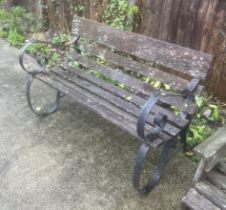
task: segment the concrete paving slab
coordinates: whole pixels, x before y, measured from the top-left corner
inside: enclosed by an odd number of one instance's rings
[[[75,103],[68,97],[63,98],[57,113],[46,118],[40,118],[31,113],[27,105],[25,95],[25,83],[26,75],[20,68],[18,61],[18,50],[9,46],[5,41],[0,40],[0,210],[7,210],[94,210],[159,210],[172,210],[181,209],[181,199],[189,187],[196,167],[194,163],[183,157],[176,156],[168,165],[160,184],[149,195],[142,197],[134,190],[131,183],[134,160],[140,143],[128,134],[98,116],[94,113]],[[39,99],[45,96],[46,100],[51,99],[53,91],[37,83],[34,90]],[[153,163],[151,152],[149,166]]]

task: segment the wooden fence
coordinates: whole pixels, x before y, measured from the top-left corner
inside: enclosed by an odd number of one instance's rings
[[[206,84],[208,91],[226,102],[226,58],[224,51],[224,42],[225,38],[222,32],[226,31],[226,0],[130,0],[130,2],[135,3],[139,6],[140,10],[139,14],[135,16],[134,27],[135,32],[143,34],[169,42],[201,51],[207,52],[216,55],[216,60],[211,72],[209,74],[209,78]],[[70,31],[72,18],[74,13],[102,22],[103,11],[105,11],[110,0],[58,0],[54,1],[50,0],[37,0],[35,4],[33,0],[14,0],[13,3],[25,6],[30,10],[37,13],[47,20],[50,26],[53,27],[57,26],[64,31]]]

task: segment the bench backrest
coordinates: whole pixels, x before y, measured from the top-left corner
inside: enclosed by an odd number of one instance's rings
[[[95,54],[101,54],[103,57],[108,58],[113,62],[133,69],[138,68],[142,71],[146,72],[145,74],[161,80],[162,82],[169,83],[179,89],[186,83],[183,79],[177,79],[178,76],[182,77],[186,79],[191,79],[191,77],[196,77],[205,80],[207,76],[208,72],[212,65],[213,59],[212,55],[175,45],[152,38],[142,35],[137,34],[132,32],[128,32],[103,24],[76,16],[75,15],[72,26],[72,35],[76,36],[78,35],[102,45],[106,46],[106,50],[113,47],[114,51],[111,50],[107,52],[103,48],[99,48],[99,53],[98,52],[98,47],[89,49],[89,46],[86,45],[87,50],[91,51]],[[134,59],[134,62],[127,63],[119,58],[127,54],[131,55]],[[144,61],[144,65],[137,65],[137,59],[140,59]],[[178,75],[175,78],[172,74]],[[149,61],[149,64],[145,63]]]

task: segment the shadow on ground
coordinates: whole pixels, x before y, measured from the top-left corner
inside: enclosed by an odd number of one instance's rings
[[[132,210],[159,210],[172,210],[181,209],[181,198],[189,187],[196,165],[186,158],[177,156],[169,163],[160,184],[147,196],[141,198],[133,188],[131,183],[134,161],[139,145],[138,141],[126,133],[79,105],[72,102],[70,98],[64,97],[57,113],[49,117],[41,119],[31,113],[25,99],[25,80],[26,76],[19,67],[17,58],[18,50],[9,47],[6,42],[0,40],[0,210],[15,210],[19,209],[28,210],[56,210],[60,209],[71,210],[121,210],[125,209]],[[42,87],[37,84],[37,94],[43,93]],[[150,156],[150,163],[153,161]]]

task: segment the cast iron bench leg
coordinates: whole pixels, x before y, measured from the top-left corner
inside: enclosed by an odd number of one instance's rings
[[[146,194],[150,192],[156,185],[159,181],[161,177],[164,168],[169,158],[169,153],[171,148],[177,151],[181,148],[181,144],[177,149],[175,146],[177,142],[176,141],[177,136],[175,136],[165,142],[157,165],[157,169],[155,170],[153,175],[145,186],[141,188],[140,179],[141,173],[142,171],[143,163],[150,148],[148,142],[151,142],[158,138],[160,133],[162,132],[166,124],[167,120],[167,116],[163,115],[160,112],[154,119],[155,127],[153,131],[149,134],[145,134],[145,130],[146,118],[149,113],[153,107],[161,97],[169,96],[172,97],[184,97],[180,94],[173,94],[163,95],[159,92],[156,92],[150,97],[144,105],[140,112],[137,123],[137,130],[138,136],[148,143],[143,143],[140,148],[138,154],[135,165],[134,173],[133,178],[133,183],[134,187],[138,190],[138,192],[142,194]],[[181,142],[184,149],[186,146],[186,141],[187,126],[180,132]],[[186,116],[185,112],[183,115]]]
[[[150,148],[150,146],[145,143],[142,144],[138,152],[135,165],[133,177],[133,186],[137,189],[140,194],[144,195],[150,192],[156,185],[159,181],[161,177],[163,170],[169,158],[169,151],[171,147],[171,141],[167,141],[164,145],[161,153],[159,161],[157,165],[157,169],[155,170],[153,175],[145,186],[141,187],[140,182],[140,178],[143,166],[144,161],[148,152]]]
[[[45,112],[37,112],[33,107],[31,101],[31,87],[32,83],[35,78],[35,76],[31,74],[28,74],[27,82],[26,87],[26,94],[27,100],[29,107],[32,111],[34,113],[39,116],[43,117],[47,116],[56,112],[60,101],[60,99],[63,95],[60,94],[62,93],[58,90],[57,89],[56,97],[55,101],[49,111]]]

